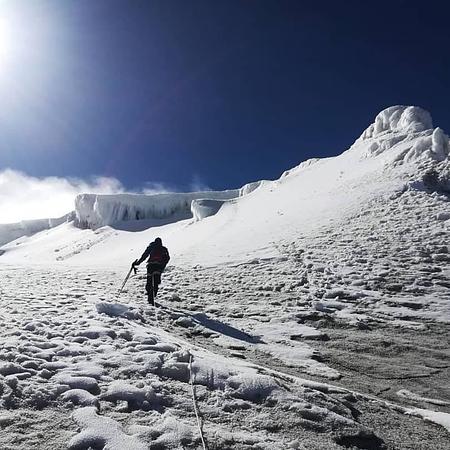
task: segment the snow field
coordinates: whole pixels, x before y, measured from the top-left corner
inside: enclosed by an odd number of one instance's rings
[[[299,395],[295,415],[304,410],[302,420],[317,421],[331,429],[341,423],[357,428],[348,410],[341,405],[340,414],[332,413],[320,406],[314,406],[314,389],[307,388],[309,401],[303,399],[304,388],[277,379],[237,360],[226,359],[152,327],[152,311],[138,310],[118,303],[93,302],[94,298],[78,287],[73,296],[61,294],[50,302],[46,295],[52,288],[40,279],[40,272],[29,273],[31,282],[21,287],[28,295],[24,298],[3,296],[6,314],[10,315],[7,328],[2,336],[1,391],[1,406],[7,410],[28,407],[44,410],[62,405],[69,411],[73,409],[73,419],[81,430],[70,439],[69,448],[82,449],[98,446],[106,446],[112,449],[158,447],[163,441],[168,448],[176,448],[186,442],[195,443],[199,439],[193,419],[186,418],[186,411],[192,411],[187,388],[189,380],[189,346],[194,358],[192,366],[193,382],[200,390],[201,409],[210,410],[209,414],[244,412],[254,410],[255,406],[284,404]],[[149,412],[155,419],[155,426],[138,427],[138,432],[131,432],[112,417],[116,415],[140,416]],[[66,289],[72,289],[78,278],[94,279],[83,273],[65,273],[51,272],[53,279],[65,284]],[[184,433],[172,429],[174,420],[167,419],[183,410]],[[265,435],[258,448],[282,448],[282,444]],[[206,435],[211,436],[212,430],[205,425]],[[105,281],[98,282],[101,288],[105,289]],[[338,400],[329,399],[332,404],[339,404]],[[39,318],[32,317],[39,310]],[[29,306],[23,309],[23,300]]]
[[[397,106],[383,111],[350,149],[338,157],[304,162],[273,182],[254,183],[240,190],[238,198],[194,201],[194,218],[168,223],[186,217],[171,208],[173,197],[152,206],[130,197],[85,197],[85,215],[101,212],[89,223],[101,226],[107,218],[111,226],[82,230],[70,223],[6,244],[0,257],[1,332],[0,339],[0,448],[37,449],[45,433],[48,448],[163,449],[202,448],[189,385],[191,380],[209,449],[390,449],[449,448],[450,374],[448,346],[450,313],[449,231],[450,226],[448,140],[442,130],[433,127],[429,114],[419,108]],[[172,252],[171,264],[164,273],[157,312],[145,304],[143,271],[131,278],[122,297],[115,297],[128,266],[158,234]],[[149,222],[134,219],[140,207],[149,209]],[[138,225],[144,222],[155,227],[145,230]],[[189,212],[190,202],[183,202],[182,210]],[[60,428],[48,430],[52,419]]]
[[[66,415],[73,411],[73,423],[66,441],[76,449],[102,444],[117,448],[128,442],[150,448],[176,448],[182,445],[200,446],[189,391],[188,350],[194,354],[194,380],[207,441],[214,448],[294,448],[300,436],[314,448],[341,448],[341,442],[370,442],[382,449],[386,438],[354,418],[354,410],[363,411],[367,400],[350,393],[356,381],[340,368],[330,366],[322,355],[335,345],[334,331],[346,330],[347,335],[390,329],[425,331],[449,320],[448,299],[448,221],[438,217],[448,204],[445,197],[413,189],[371,202],[352,216],[345,228],[333,221],[316,230],[316,234],[299,236],[295,241],[279,243],[279,258],[254,259],[234,265],[190,268],[170,267],[164,275],[158,329],[152,310],[145,307],[143,291],[144,274],[132,278],[119,302],[114,297],[124,273],[62,267],[58,269],[2,267],[2,315],[7,325],[3,331],[0,375],[3,407],[11,411],[25,407],[47,411],[63,407]],[[395,366],[402,376],[428,377],[434,398],[443,405],[413,401],[411,407],[389,406],[390,414],[425,416],[445,425],[448,398],[438,382],[445,376],[445,364],[435,349],[433,368]],[[348,390],[324,388],[324,384],[293,381],[300,374],[346,386]],[[225,433],[228,421],[222,416],[233,418],[233,432]],[[435,430],[440,439],[432,443],[437,448],[446,439]],[[365,355],[357,354],[358,363],[365,362]],[[412,402],[393,393],[397,401]],[[218,423],[225,432],[216,432]],[[253,429],[252,438],[244,430]],[[14,420],[6,429],[14,429]],[[387,370],[380,361],[380,370]]]

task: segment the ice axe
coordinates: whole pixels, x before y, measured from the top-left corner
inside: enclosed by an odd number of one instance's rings
[[[132,264],[130,269],[125,278],[120,289],[119,290],[117,294],[117,298],[120,295],[132,272],[134,270],[135,275],[137,273],[137,269],[134,264]]]

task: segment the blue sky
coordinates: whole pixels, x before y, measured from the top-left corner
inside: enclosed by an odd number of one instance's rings
[[[155,182],[180,190],[203,184],[214,189],[234,188],[252,180],[277,177],[285,170],[310,157],[337,155],[349,146],[382,108],[395,104],[416,104],[431,111],[436,125],[450,131],[450,82],[448,7],[445,2],[401,1],[337,1],[191,0],[76,0],[5,0],[0,3],[0,26],[8,29],[7,38],[13,41],[0,67],[0,169],[10,168],[34,177],[115,177],[128,189],[138,189]]]

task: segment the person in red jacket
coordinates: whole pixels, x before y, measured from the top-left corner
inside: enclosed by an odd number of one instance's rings
[[[154,306],[154,299],[157,294],[159,285],[161,282],[161,275],[170,259],[168,249],[162,245],[162,241],[160,238],[156,238],[146,249],[140,258],[134,261],[131,265],[134,267],[139,265],[148,258],[147,263],[147,274],[146,291],[148,296],[148,300],[151,305]]]

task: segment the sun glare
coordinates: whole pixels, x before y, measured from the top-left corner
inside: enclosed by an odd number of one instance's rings
[[[7,63],[8,59],[10,58],[13,52],[13,39],[12,30],[10,25],[6,19],[0,17],[0,63],[2,66]]]

